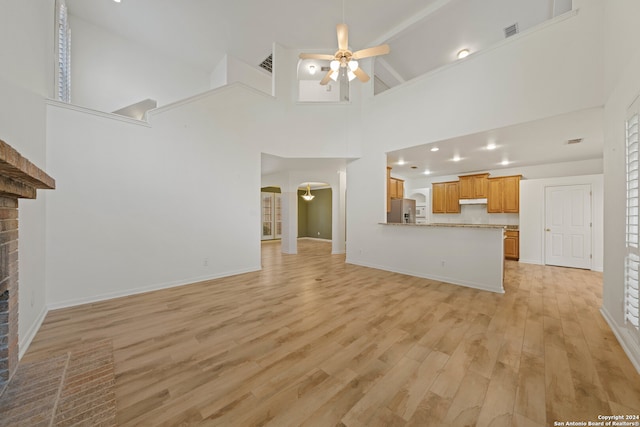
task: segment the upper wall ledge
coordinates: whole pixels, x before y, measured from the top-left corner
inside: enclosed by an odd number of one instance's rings
[[[132,118],[113,113],[110,113],[92,109],[56,100],[52,99],[46,99],[46,104],[49,105],[65,109],[76,111],[87,114],[127,123],[132,124],[148,127],[151,127],[147,121],[139,120]]]

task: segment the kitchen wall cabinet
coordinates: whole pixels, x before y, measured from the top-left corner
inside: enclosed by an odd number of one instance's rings
[[[387,167],[387,212],[391,212],[391,199],[402,198],[404,197],[404,180],[396,178],[391,177],[391,167]]]
[[[460,213],[459,194],[459,182],[457,181],[450,182],[434,183],[432,185],[432,213]]]
[[[511,176],[492,178],[488,178],[487,195],[487,213],[519,213],[519,183],[522,175]]]
[[[505,230],[504,247],[504,252],[505,258],[515,260],[519,260],[519,231],[515,230]]]
[[[473,175],[459,176],[460,193],[459,196],[460,199],[482,199],[487,197],[488,178],[489,174],[485,173],[486,174],[477,174]]]

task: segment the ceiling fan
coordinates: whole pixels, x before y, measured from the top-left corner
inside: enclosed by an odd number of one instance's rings
[[[350,77],[349,80],[356,77],[362,82],[367,82],[370,78],[365,71],[359,68],[357,60],[365,58],[387,54],[390,52],[390,47],[386,44],[364,49],[355,52],[351,52],[348,47],[348,28],[346,24],[337,24],[338,51],[334,55],[326,54],[312,54],[302,53],[299,55],[300,59],[309,59],[326,60],[331,61],[330,70],[320,82],[321,85],[326,85],[330,79],[336,80],[340,73],[345,73]]]

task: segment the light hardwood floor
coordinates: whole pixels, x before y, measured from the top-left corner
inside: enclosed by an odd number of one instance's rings
[[[118,425],[159,425],[388,426],[548,426],[557,421],[598,421],[598,415],[640,414],[640,378],[600,314],[602,275],[596,272],[507,262],[504,295],[345,264],[343,256],[330,255],[330,243],[300,240],[298,255],[282,255],[278,243],[263,243],[263,271],[50,312],[23,361],[52,356],[78,344],[113,340],[115,385]]]

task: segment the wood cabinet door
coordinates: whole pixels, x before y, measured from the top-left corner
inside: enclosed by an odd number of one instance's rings
[[[403,198],[404,196],[404,181],[399,179],[396,179],[396,198]]]
[[[519,213],[519,188],[520,176],[511,176],[502,178],[503,182],[503,202],[502,211],[506,213]]]
[[[488,186],[488,179],[486,175],[478,176],[474,177],[473,182],[473,194],[474,194],[473,198],[487,198]]]
[[[505,258],[519,260],[519,231],[506,231],[505,233],[504,246],[504,250]]]
[[[503,178],[489,178],[487,185],[487,213],[499,213],[503,211]]]
[[[387,173],[387,212],[391,212],[391,167],[387,167],[386,170],[387,170],[386,175]]]
[[[459,176],[459,199],[470,199],[474,198],[474,176]]]
[[[446,213],[460,213],[459,192],[459,182],[449,182],[445,184],[446,192]]]
[[[435,213],[446,213],[446,190],[445,183],[432,183],[432,211],[435,215]]]

